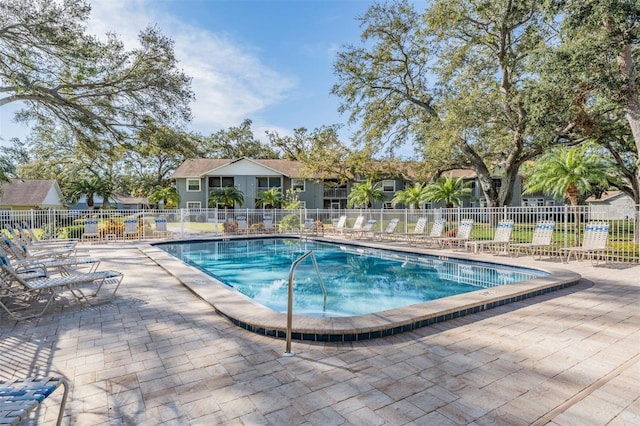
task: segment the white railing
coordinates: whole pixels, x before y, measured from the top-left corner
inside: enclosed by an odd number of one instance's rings
[[[304,230],[305,221],[315,223],[315,231],[330,233],[341,215],[347,217],[346,227],[351,227],[358,216],[364,216],[366,220],[375,219],[376,223],[372,231],[381,233],[392,218],[400,220],[395,232],[411,234],[419,217],[427,218],[427,234],[435,220],[442,219],[446,221],[445,233],[453,233],[461,219],[472,219],[474,223],[472,238],[476,240],[493,239],[497,222],[506,219],[514,220],[514,227],[511,238],[513,242],[530,242],[536,221],[553,220],[556,224],[552,244],[542,255],[556,256],[559,249],[581,244],[586,222],[595,220],[608,222],[610,226],[607,253],[608,261],[640,263],[640,205],[631,208],[579,206],[476,208],[429,209],[425,210],[369,209],[300,209],[296,210],[270,209],[181,209],[147,210],[0,210],[0,227],[7,225],[26,226],[36,230],[39,237],[78,238],[82,235],[84,218],[98,218],[102,232],[117,237],[124,232],[124,219],[134,217],[139,220],[140,238],[153,238],[155,219],[161,217],[167,219],[169,230],[181,238],[200,238],[218,236],[237,232],[237,217],[245,217],[250,231],[264,231],[264,218],[269,216],[275,232],[286,233]]]

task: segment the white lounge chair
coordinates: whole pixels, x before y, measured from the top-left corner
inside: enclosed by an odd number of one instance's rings
[[[537,251],[539,255],[538,260],[542,257],[543,250],[552,246],[553,233],[555,226],[555,222],[551,221],[540,221],[535,224],[532,241],[528,243],[509,243],[509,249],[512,254],[517,257],[522,249],[527,254],[531,254],[534,258]]]
[[[365,224],[358,228],[355,227],[351,229],[346,229],[346,235],[352,238],[365,238],[369,234],[373,234],[373,227],[377,224],[377,220],[373,219],[369,219]]]
[[[583,242],[581,246],[562,248],[559,249],[559,253],[566,253],[567,255],[565,262],[569,261],[572,255],[575,256],[576,260],[582,260],[587,256],[591,258],[592,262],[598,263],[601,257],[605,257],[607,247],[609,230],[609,223],[605,222],[593,221],[586,224],[584,232]]]
[[[386,236],[387,239],[412,241],[413,240],[420,236],[424,236],[424,232],[426,227],[427,221],[427,217],[420,217],[416,222],[414,228],[411,232],[395,232]]]
[[[41,317],[58,295],[64,292],[70,292],[78,301],[93,305],[89,298],[95,298],[107,281],[113,282],[115,287],[108,297],[104,302],[113,300],[124,275],[119,272],[107,270],[83,273],[77,272],[68,275],[28,277],[15,270],[6,256],[0,254],[0,295],[0,306],[12,317],[17,320]],[[22,315],[18,315],[19,311],[32,308],[35,303],[41,300],[44,295],[45,305],[39,312]],[[92,290],[93,294],[88,297],[80,287]]]
[[[399,219],[395,218],[390,220],[384,230],[380,232],[374,232],[372,236],[374,240],[375,239],[379,239],[381,241],[386,238],[391,238],[392,240],[395,236],[394,233],[400,221]]]
[[[24,242],[28,247],[39,248],[46,248],[69,247],[75,247],[78,241],[73,239],[47,240],[41,240],[37,238],[33,230],[27,227],[22,227],[16,224],[16,226],[20,240]],[[12,236],[16,235],[15,230],[12,234]]]
[[[84,231],[81,238],[82,241],[88,240],[89,241],[101,241],[101,236],[99,232],[98,223],[98,219],[85,219],[84,224]]]
[[[153,233],[154,237],[165,238],[173,238],[173,232],[167,229],[167,218],[154,218],[155,225],[155,229]]]
[[[138,219],[134,218],[129,218],[124,220],[124,225],[123,240],[132,239],[140,239],[140,232],[138,224]]]
[[[459,245],[460,243],[469,241],[471,237],[471,231],[473,227],[474,221],[470,219],[464,219],[459,222],[458,228],[455,236],[449,237],[441,237],[435,239],[440,246],[444,248],[447,245],[450,249],[455,245]]]
[[[332,233],[341,233],[344,228],[345,228],[346,224],[347,217],[346,215],[342,215],[336,220],[334,219],[335,223],[333,223],[333,227],[331,230]]]
[[[305,219],[301,231],[302,234],[307,234],[318,235],[324,232],[324,227],[322,222],[309,217]]]
[[[249,227],[246,216],[238,216],[236,219],[237,227],[235,231],[238,234],[248,234],[249,232]]]
[[[80,257],[74,256],[62,257],[31,256],[27,255],[10,240],[6,238],[0,241],[0,253],[4,252],[6,257],[8,258],[15,269],[21,271],[29,271],[35,268],[44,267],[48,271],[54,270],[62,274],[68,274],[75,270],[88,268],[89,272],[95,271],[101,262],[96,259],[88,257]]]
[[[263,218],[263,231],[266,233],[274,233],[276,229],[274,223],[273,218],[272,216],[264,215]]]
[[[410,238],[410,242],[420,243],[427,244],[431,246],[438,243],[438,239],[442,237],[444,230],[446,222],[440,218],[434,222],[430,230],[430,233],[426,235],[422,233],[416,233]],[[423,225],[423,231],[426,224],[426,218],[424,227]]]
[[[466,249],[472,248],[474,253],[482,252],[487,247],[493,254],[500,253],[508,254],[508,247],[513,229],[515,223],[511,220],[505,220],[503,221],[499,221],[496,227],[494,238],[491,240],[468,241],[464,244]]]
[[[352,227],[347,229],[346,225],[342,228],[340,229],[338,233],[344,235],[356,231],[360,231],[362,228],[364,224],[364,216],[360,215],[356,219]]]
[[[57,258],[55,259],[68,258],[74,256],[76,252],[74,247],[63,247],[65,246],[50,248],[30,248],[20,241],[13,241],[5,237],[2,242],[8,254],[18,259],[25,258],[36,258],[40,259],[45,258]]]

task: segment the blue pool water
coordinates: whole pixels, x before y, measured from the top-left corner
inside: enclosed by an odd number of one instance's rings
[[[293,314],[328,317],[361,315],[423,302],[491,287],[532,279],[547,274],[541,271],[468,261],[464,261],[332,243],[309,241],[292,238],[263,238],[219,241],[165,243],[156,246],[194,266],[272,310],[286,314],[289,270],[294,261],[309,250],[314,252],[327,293],[326,307],[323,304],[323,296],[320,283],[311,259],[304,259],[295,272],[294,301]]]

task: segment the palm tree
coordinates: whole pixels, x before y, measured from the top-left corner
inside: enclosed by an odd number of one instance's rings
[[[392,200],[393,207],[399,204],[403,204],[406,206],[412,206],[416,208],[416,209],[420,209],[420,205],[425,202],[426,196],[426,191],[425,193],[426,186],[422,183],[414,183],[414,185],[406,188],[397,192]]]
[[[169,206],[173,207],[179,205],[181,198],[175,188],[171,187],[165,187],[161,188],[156,188],[150,196],[149,201],[155,204],[160,204],[161,202],[163,208]]]
[[[262,192],[258,196],[256,202],[256,207],[269,208],[277,208],[281,206],[283,202],[284,198],[280,187],[274,187]]]
[[[375,183],[370,179],[364,182],[356,183],[352,188],[347,198],[347,204],[349,208],[353,208],[355,206],[359,206],[363,205],[367,208],[371,208],[373,202],[386,200],[386,196],[382,188],[382,183]]]
[[[610,180],[606,164],[591,144],[586,144],[580,147],[569,148],[563,147],[554,148],[538,159],[528,173],[525,182],[525,194],[541,192],[552,196],[557,199],[568,199],[572,206],[578,206],[580,195],[586,195],[599,186],[608,188]]]
[[[606,164],[591,144],[584,144],[583,146],[570,148],[558,147],[549,151],[538,160],[528,172],[525,182],[525,194],[541,192],[548,194],[557,199],[568,199],[571,205],[575,207],[579,204],[580,196],[588,194],[596,187],[608,187],[610,180]],[[574,244],[578,244],[580,223],[580,214],[574,210],[575,225]]]
[[[237,204],[242,204],[244,201],[244,195],[239,189],[234,186],[230,186],[213,191],[210,195],[208,201],[208,207],[215,207],[218,205],[223,205],[224,208],[233,208]]]
[[[446,208],[450,208],[461,205],[464,198],[471,197],[472,191],[470,187],[471,183],[469,182],[465,182],[462,177],[456,179],[451,176],[447,176],[437,180],[437,181],[426,186],[424,190],[424,197],[423,201],[444,202]]]
[[[94,207],[94,197],[98,196],[103,198],[102,209],[106,208],[109,204],[109,199],[113,199],[115,194],[112,183],[97,176],[89,178],[84,178],[71,182],[68,187],[69,196],[72,203],[76,203],[83,195],[86,196],[87,205],[91,211]]]

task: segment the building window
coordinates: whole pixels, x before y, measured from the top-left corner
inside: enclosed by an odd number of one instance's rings
[[[299,201],[299,208],[302,209],[306,209],[306,201]]]
[[[544,199],[542,198],[523,198],[522,201],[522,205],[524,206],[537,207],[544,206]]]
[[[383,207],[383,209],[394,209],[394,207],[392,203],[393,202],[384,202]]]
[[[291,188],[295,191],[304,192],[305,190],[305,180],[303,179],[292,179],[291,184]]]
[[[395,187],[395,183],[397,183],[393,180],[384,180],[382,183],[382,188],[384,192],[395,192],[396,188]]]
[[[256,182],[257,180],[257,187],[258,191],[265,191],[275,187],[281,187],[281,181],[280,177],[257,177]]]
[[[230,176],[221,177],[219,176],[208,177],[208,184],[209,188],[214,189],[218,189],[230,187],[233,187],[235,183],[234,181],[234,177]]]
[[[200,183],[201,183],[200,179],[187,179],[186,184],[186,188],[187,192],[200,192],[201,188]]]
[[[187,210],[188,209],[200,209],[201,207],[201,202],[197,201],[190,201],[186,203]]]

